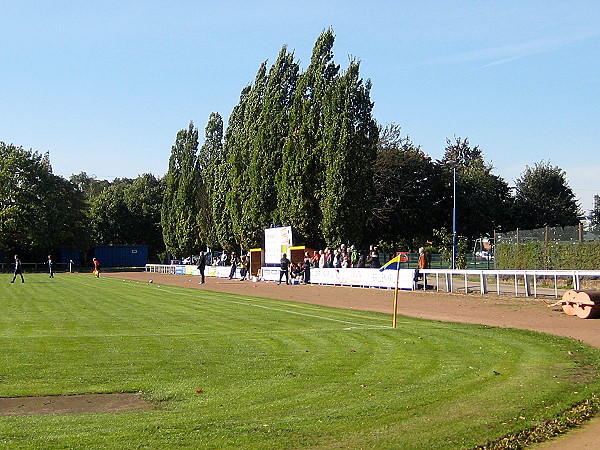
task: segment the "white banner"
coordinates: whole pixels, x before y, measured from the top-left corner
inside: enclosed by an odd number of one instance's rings
[[[413,290],[413,281],[415,274],[415,269],[400,269],[399,273],[395,270],[384,270],[365,268],[353,268],[337,269],[333,268],[321,269],[311,268],[310,275],[312,284],[334,285],[364,287],[389,288],[393,289],[396,285],[396,279],[398,275],[398,288]],[[228,278],[231,270],[231,266],[206,266],[205,275],[211,277]],[[279,281],[280,267],[261,267],[262,281]],[[184,274],[198,276],[199,272],[196,266],[176,266],[175,274]],[[147,271],[160,272],[157,267],[172,268],[175,266],[147,265]],[[235,277],[240,279],[240,268],[237,268]]]
[[[322,269],[317,269],[313,268],[310,272],[310,281],[312,284],[335,285],[386,288],[395,288],[396,284],[396,277],[398,276],[398,288],[412,290],[415,273],[415,269],[400,269],[399,274],[394,270],[387,270],[379,271],[378,269],[362,268],[354,268],[336,269],[332,268]],[[262,278],[266,281],[279,281],[280,269],[273,267],[262,267]]]

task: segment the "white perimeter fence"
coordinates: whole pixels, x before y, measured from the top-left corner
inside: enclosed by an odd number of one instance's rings
[[[582,279],[600,279],[600,270],[462,270],[440,269],[423,269],[419,271],[413,269],[387,270],[346,268],[348,269],[318,269],[312,268],[310,280],[312,284],[331,285],[370,288],[399,289],[409,290],[428,289],[445,292],[472,292],[523,295],[536,297],[540,295],[559,297],[565,288],[559,288],[559,284],[569,284],[575,289],[580,290]],[[147,264],[146,271],[150,273],[162,273],[178,275],[198,276],[199,272],[194,265],[167,265]],[[228,278],[231,270],[228,266],[206,266],[205,276]],[[264,281],[278,281],[280,274],[279,267],[262,267],[260,279]],[[240,279],[239,267],[235,276]]]

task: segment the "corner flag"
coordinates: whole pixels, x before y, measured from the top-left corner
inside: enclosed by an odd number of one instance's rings
[[[399,252],[396,256],[382,266],[379,270],[381,271],[389,269],[390,270],[396,270],[399,268],[398,264],[401,263],[407,262],[409,258],[408,259],[408,254],[405,252]]]

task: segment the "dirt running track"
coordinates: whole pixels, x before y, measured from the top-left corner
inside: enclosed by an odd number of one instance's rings
[[[533,330],[576,339],[600,349],[600,320],[586,320],[564,314],[561,309],[549,307],[539,299],[490,294],[483,296],[479,294],[455,294],[415,291],[399,291],[397,314],[442,321],[470,323]],[[389,290],[308,285],[278,285],[274,283],[231,280],[206,277],[207,284],[198,285],[198,277],[139,272],[102,274],[106,276],[145,282],[152,279],[155,284],[173,285],[199,289],[316,304],[334,307],[390,313],[390,326],[392,322],[392,315],[394,292]],[[600,448],[600,418],[596,418],[581,428],[535,448],[547,450],[595,449]]]

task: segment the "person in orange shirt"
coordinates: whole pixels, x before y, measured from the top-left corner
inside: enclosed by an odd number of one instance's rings
[[[100,263],[94,256],[93,260],[94,270],[93,272],[96,277],[99,277],[100,275]]]
[[[429,268],[429,264],[427,255],[424,248],[420,246],[419,251],[419,257],[418,266],[419,270],[421,269],[425,269]],[[427,289],[427,285],[426,274],[424,273],[420,275],[423,277],[424,289]]]

